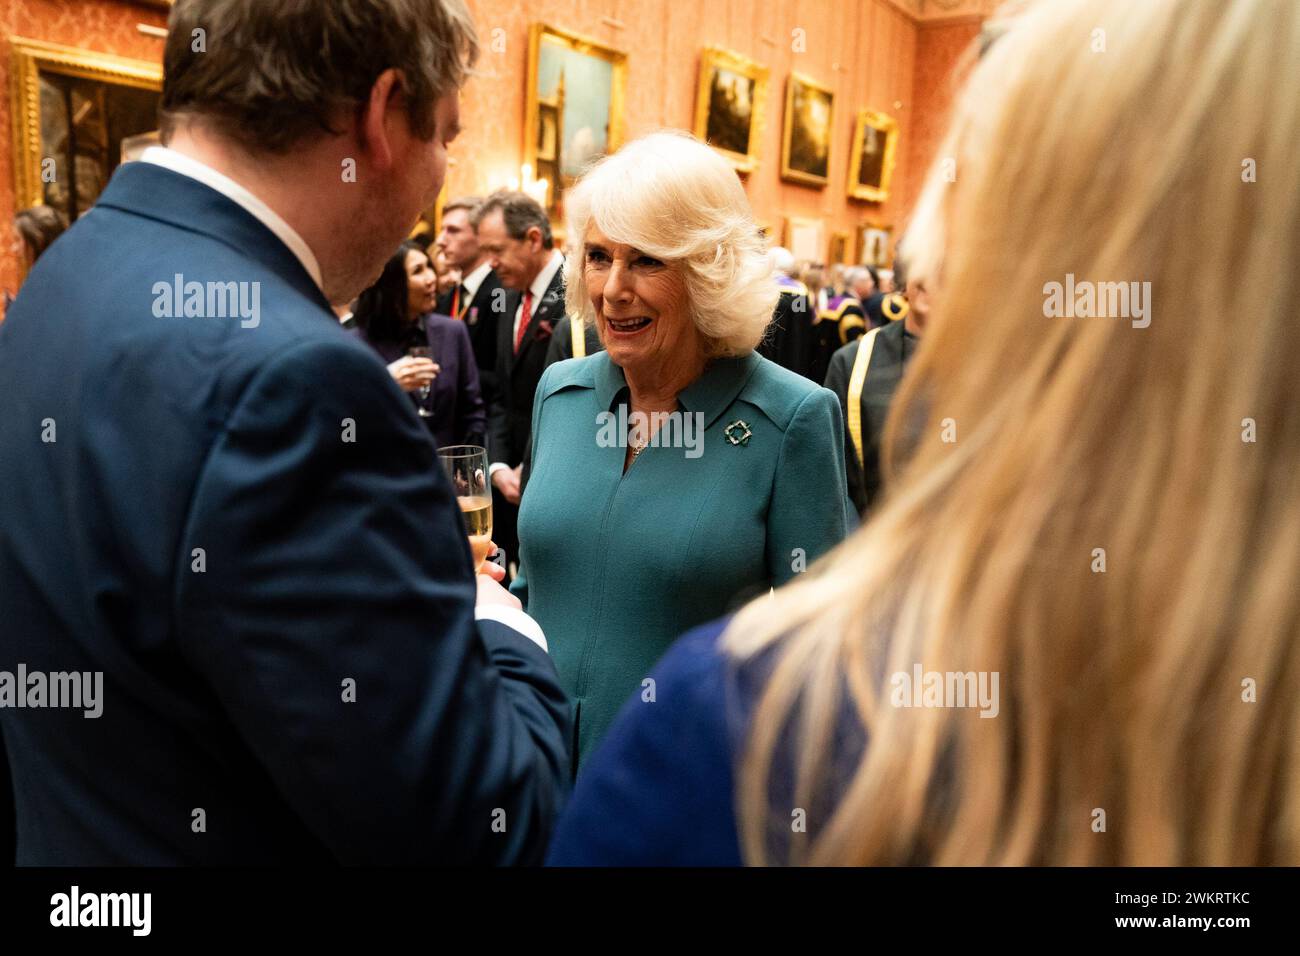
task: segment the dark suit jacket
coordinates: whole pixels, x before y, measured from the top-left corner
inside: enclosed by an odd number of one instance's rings
[[[486,406],[491,402],[496,390],[496,365],[498,346],[498,329],[508,296],[495,271],[490,271],[478,288],[467,309],[461,303],[461,308],[465,310],[463,321],[468,331],[478,371],[481,392]],[[436,311],[450,316],[454,292],[449,292],[439,297]]]
[[[464,528],[427,431],[375,354],[339,327],[321,293],[290,250],[244,209],[195,180],[139,161],[119,168],[96,206],[40,258],[0,332],[0,373],[6,405],[0,428],[0,669],[103,672],[103,716],[86,720],[80,710],[0,710],[15,783],[20,864],[510,863],[539,860],[568,780],[568,707],[547,654],[507,626],[475,621],[475,582]],[[176,274],[188,282],[244,282],[260,303],[259,324],[245,328],[238,318],[162,317]]]
[[[547,367],[556,363],[573,357],[573,347],[571,319],[567,314],[556,326],[548,347],[546,362]],[[584,329],[584,340],[587,356],[603,350],[598,334],[593,326],[589,324]]]
[[[847,487],[849,495],[860,516],[865,517],[881,492],[883,480],[881,469],[881,443],[892,402],[905,370],[920,341],[907,331],[905,321],[894,321],[880,329],[873,347],[860,401],[863,443],[863,463],[859,463],[848,424],[848,393],[852,370],[862,338],[857,339],[836,351],[831,358],[825,384],[839,399],[845,428],[844,441]]]
[[[555,273],[526,330],[517,356],[513,346],[513,318],[522,300],[522,293],[512,291],[507,300],[507,310],[499,323],[497,367],[498,391],[489,415],[489,454],[491,462],[502,462],[513,468],[523,462],[528,444],[535,392],[546,362],[550,341],[565,316],[563,269]]]
[[[806,377],[810,376],[812,353],[812,306],[807,295],[783,287],[764,339],[755,350],[765,357],[788,369]]]
[[[421,399],[418,392],[408,393],[408,397],[417,408],[423,406],[434,415],[421,419],[429,428],[438,447],[466,444],[484,445],[486,433],[486,410],[480,394],[480,384],[469,335],[464,323],[447,315],[431,313],[421,317],[426,341],[440,370],[431,387],[427,398]],[[377,352],[386,364],[401,358],[407,351],[404,343],[373,341],[358,327],[353,332]]]

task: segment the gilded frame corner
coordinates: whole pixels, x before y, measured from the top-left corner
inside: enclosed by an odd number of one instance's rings
[[[735,72],[752,80],[754,84],[747,151],[743,154],[717,146],[711,147],[729,161],[738,172],[747,174],[755,171],[759,166],[763,132],[765,130],[769,75],[769,68],[734,51],[710,45],[701,51],[693,131],[696,137],[706,143],[713,72],[720,68]]]

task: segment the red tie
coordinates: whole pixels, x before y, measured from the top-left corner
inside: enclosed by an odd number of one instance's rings
[[[516,334],[514,345],[514,351],[517,355],[521,343],[531,318],[531,290],[525,292],[522,307],[522,313],[520,318],[518,330]]]

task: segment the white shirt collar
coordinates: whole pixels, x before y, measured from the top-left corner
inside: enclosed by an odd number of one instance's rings
[[[465,288],[468,294],[468,298],[471,299],[477,294],[479,288],[492,270],[490,263],[485,261],[477,267],[470,273],[462,279],[462,284]]]
[[[554,248],[551,252],[551,259],[542,269],[535,278],[529,289],[532,294],[532,308],[535,313],[540,301],[544,296],[554,277],[564,263],[564,257]]]
[[[170,148],[161,146],[150,146],[143,153],[141,161],[160,166],[203,183],[238,204],[263,224],[293,252],[318,287],[323,289],[322,275],[316,258],[308,245],[295,230],[267,205],[244,187],[211,167],[191,157]]]

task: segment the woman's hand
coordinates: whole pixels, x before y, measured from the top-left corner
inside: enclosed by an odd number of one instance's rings
[[[403,391],[410,392],[430,384],[440,372],[440,366],[427,358],[402,357],[387,366],[389,372]]]

